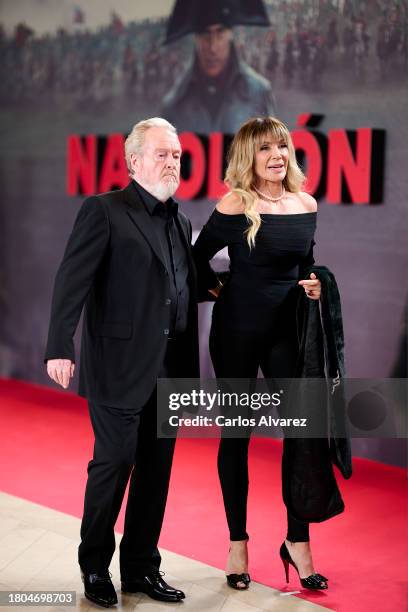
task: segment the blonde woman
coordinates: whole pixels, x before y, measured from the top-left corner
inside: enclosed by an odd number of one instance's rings
[[[320,299],[321,283],[312,272],[308,280],[300,281],[302,269],[314,263],[313,252],[317,205],[315,199],[301,190],[305,178],[296,161],[294,148],[287,127],[275,117],[251,118],[239,129],[231,145],[225,182],[231,190],[217,205],[196,241],[194,252],[200,282],[217,297],[214,307],[210,338],[210,351],[216,376],[227,378],[256,378],[259,366],[265,377],[283,378],[294,376],[298,352],[295,318],[296,295],[301,284],[309,299]],[[222,437],[218,457],[218,467],[230,537],[230,547],[226,570],[228,583],[232,588],[245,589],[249,586],[246,519],[248,486],[248,438],[234,439]],[[327,589],[327,579],[315,573],[309,541],[309,524],[298,521],[288,514],[288,532],[280,552],[286,571],[289,563],[296,567],[303,587],[313,589]],[[209,264],[214,254],[227,246],[230,259],[230,276],[222,288]]]

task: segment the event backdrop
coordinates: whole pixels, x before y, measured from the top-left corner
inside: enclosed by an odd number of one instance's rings
[[[407,183],[408,146],[407,97],[407,2],[403,0],[187,0],[175,3],[171,0],[59,0],[2,1],[0,7],[1,84],[1,184],[0,375],[49,384],[43,363],[53,279],[74,219],[86,194],[118,188],[128,182],[122,151],[124,138],[136,121],[151,116],[164,116],[174,123],[181,135],[184,151],[181,185],[177,196],[197,235],[221,194],[225,154],[233,133],[249,116],[275,114],[289,125],[308,180],[307,189],[317,197],[319,206],[315,258],[334,272],[341,290],[346,344],[346,366],[349,377],[406,376]],[[354,452],[396,463],[404,461],[402,441],[354,440]],[[212,374],[207,345],[211,303],[200,306],[202,374]],[[224,252],[214,264],[224,270],[228,264]]]

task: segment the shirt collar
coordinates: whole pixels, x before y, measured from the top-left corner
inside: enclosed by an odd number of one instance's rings
[[[154,195],[149,192],[144,188],[133,178],[133,182],[145,206],[147,211],[151,216],[156,214],[161,215],[167,212],[167,215],[175,216],[178,211],[178,205],[176,201],[171,197],[164,203],[157,199]]]

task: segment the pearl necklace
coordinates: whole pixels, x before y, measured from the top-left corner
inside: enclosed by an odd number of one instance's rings
[[[272,198],[272,197],[268,195],[263,193],[254,186],[254,190],[264,199],[275,203],[279,202],[284,196],[286,192],[282,182],[282,191],[281,195],[277,198]]]

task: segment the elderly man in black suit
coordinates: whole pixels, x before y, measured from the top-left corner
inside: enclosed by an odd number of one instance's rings
[[[67,389],[75,366],[73,336],[83,308],[84,312],[79,381],[79,393],[87,398],[95,438],[94,455],[89,464],[79,551],[79,560],[87,598],[106,607],[118,602],[108,570],[115,547],[114,528],[129,478],[130,483],[123,537],[120,546],[120,561],[122,592],[143,592],[160,601],[178,601],[184,598],[184,593],[167,585],[159,570],[161,558],[157,548],[166,502],[175,440],[156,437],[156,381],[158,377],[198,377],[198,360],[196,280],[191,254],[191,225],[172,197],[179,185],[181,147],[175,128],[162,118],[153,118],[137,123],[125,142],[125,153],[131,181],[125,189],[88,197],[79,211],[56,277],[45,360],[49,377]]]

